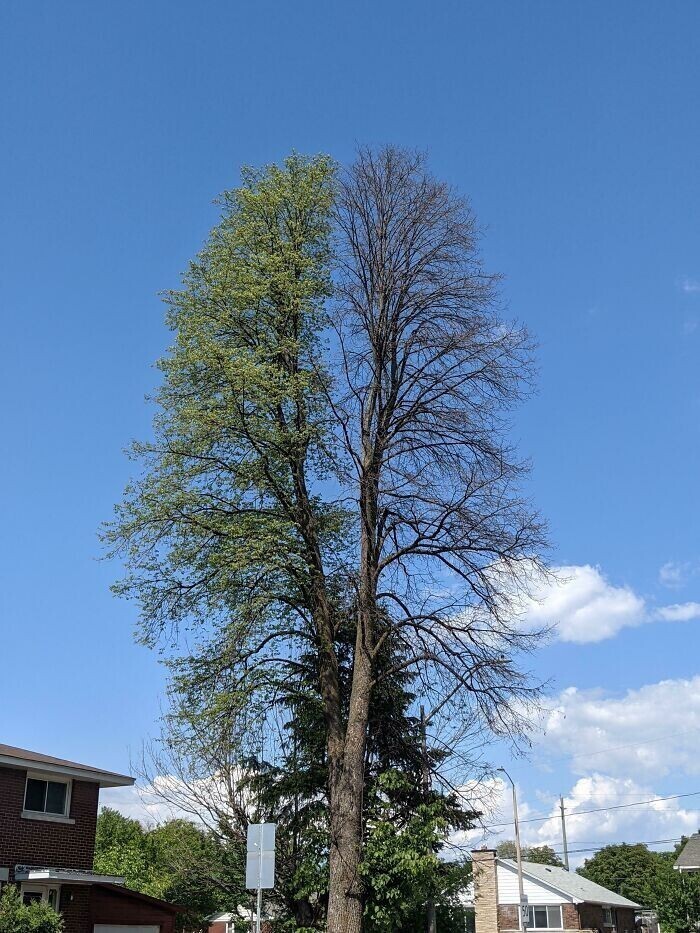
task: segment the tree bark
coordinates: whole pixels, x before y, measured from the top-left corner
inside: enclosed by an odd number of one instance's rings
[[[328,933],[359,933],[362,927],[363,900],[360,873],[363,831],[363,788],[367,725],[371,690],[371,661],[365,647],[361,645],[363,628],[359,625],[347,728],[341,754],[330,760],[329,792],[331,837],[329,861],[329,898],[327,924]]]

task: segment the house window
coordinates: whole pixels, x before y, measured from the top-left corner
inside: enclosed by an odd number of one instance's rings
[[[540,929],[559,930],[563,929],[562,918],[562,910],[560,905],[550,906],[552,905],[533,905],[528,907],[528,927],[532,929]]]
[[[28,776],[26,784],[24,807],[25,811],[63,816],[67,816],[68,792],[69,785],[67,781],[44,780]]]
[[[603,922],[605,927],[611,927],[615,926],[615,918],[613,909],[609,907],[603,907]]]
[[[23,903],[28,905],[32,903],[39,902],[47,904],[57,911],[59,906],[59,888],[55,887],[33,886],[29,886],[23,884],[21,890]]]

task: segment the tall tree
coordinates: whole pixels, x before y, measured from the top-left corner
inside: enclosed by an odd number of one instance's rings
[[[345,481],[357,503],[354,585],[356,633],[347,725],[329,744],[332,836],[329,930],[339,933],[358,929],[361,894],[357,868],[361,847],[362,764],[378,654],[390,633],[406,650],[406,668],[422,673],[425,684],[462,716],[466,705],[476,708],[490,728],[509,731],[513,726],[512,698],[527,699],[530,690],[513,656],[528,645],[528,636],[512,617],[527,572],[539,571],[542,526],[515,491],[523,469],[504,439],[502,415],[520,396],[530,367],[529,344],[523,329],[502,322],[496,312],[495,279],[483,271],[477,248],[477,223],[467,203],[427,172],[422,156],[387,147],[376,153],[365,149],[341,179],[336,209],[338,269],[332,319],[340,353],[336,393],[329,401],[336,416],[336,432],[347,456]]]
[[[252,713],[264,720],[269,699],[304,668],[299,656],[313,650],[324,722],[330,827],[328,931],[343,933],[360,930],[364,910],[361,867],[368,731],[379,683],[394,671],[379,669],[382,647],[391,637],[405,654],[399,666],[422,680],[422,693],[458,723],[479,716],[483,725],[502,733],[518,732],[532,688],[518,657],[537,643],[538,633],[525,630],[516,617],[524,587],[541,568],[542,527],[517,490],[524,470],[507,443],[504,415],[521,396],[531,369],[527,334],[497,314],[495,280],[480,267],[476,221],[466,203],[428,173],[422,157],[387,147],[376,154],[365,150],[336,183],[330,160],[292,157],[280,168],[245,173],[243,187],[224,196],[222,221],[168,303],[176,344],[161,365],[164,377],[154,441],[135,448],[146,463],[145,475],[129,489],[107,536],[126,558],[128,573],[118,590],[141,601],[143,639],[152,644],[183,624],[192,631],[204,689],[218,678],[226,684],[227,710],[243,730]],[[351,666],[346,691],[341,679],[339,630],[350,619]]]
[[[327,915],[329,831],[327,766],[322,699],[318,687],[316,654],[309,650],[299,657],[305,670],[271,702],[278,708],[279,746],[275,757],[266,757],[264,747],[242,748],[222,709],[227,697],[200,692],[196,684],[203,664],[179,663],[172,712],[165,718],[162,739],[148,748],[141,777],[166,805],[206,824],[225,849],[234,849],[244,841],[247,822],[262,819],[278,822],[277,877],[272,899],[279,929],[324,929]],[[382,929],[387,917],[409,914],[432,893],[442,895],[449,888],[448,875],[437,856],[450,831],[469,828],[473,815],[456,794],[432,792],[426,797],[420,782],[425,762],[419,740],[419,723],[410,711],[414,698],[410,688],[411,676],[401,669],[378,683],[368,730],[364,797],[365,849],[362,866],[363,908],[370,929]],[[351,644],[343,650],[339,640],[340,679],[346,696],[351,670]],[[401,656],[385,641],[380,662],[386,668],[400,665]],[[448,753],[440,749],[428,748],[427,765],[436,768]],[[197,852],[191,846],[187,859],[192,872]],[[233,889],[229,906],[239,903]],[[209,869],[203,864],[200,873],[205,878]]]

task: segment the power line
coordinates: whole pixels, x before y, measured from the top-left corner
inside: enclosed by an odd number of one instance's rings
[[[606,842],[598,846],[594,846],[574,849],[569,849],[569,854],[581,854],[598,852],[609,846],[618,845],[656,845],[682,842],[682,837],[668,838],[670,839],[640,841],[636,843],[614,842]],[[545,847],[550,848],[556,855],[561,854],[563,850],[559,847],[547,846],[528,846],[526,845],[524,849]],[[464,846],[459,844],[455,844],[448,841],[446,847],[463,850]]]
[[[549,761],[560,761],[573,759],[606,753],[611,751],[622,750],[665,741],[691,733],[700,731],[700,726],[689,729],[637,742],[629,743],[576,754],[561,756],[554,758],[550,758]]]
[[[652,845],[674,843],[680,842],[682,837],[674,837],[674,838],[654,840],[642,840],[634,843],[616,842],[585,843],[580,840],[578,844],[587,847],[568,850],[571,853],[579,853],[599,851],[603,848],[614,845],[628,845],[632,846],[641,845]],[[557,855],[564,851],[558,846],[549,846]],[[528,847],[526,844],[525,848],[538,848],[538,845]]]
[[[648,806],[668,800],[679,799],[700,795],[700,791],[680,794],[661,796],[648,800],[624,804],[613,805],[585,810],[573,810],[567,809],[567,814],[571,816],[576,816],[642,806]],[[556,814],[551,813],[545,816],[539,816],[527,818],[519,821],[523,823],[543,822],[552,819],[556,819]],[[510,821],[501,823],[485,825],[479,828],[488,829],[502,828],[510,826]]]

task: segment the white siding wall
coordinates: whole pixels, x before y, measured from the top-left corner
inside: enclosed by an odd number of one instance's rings
[[[499,863],[497,867],[498,899],[499,905],[519,904],[519,895],[517,871]],[[530,880],[524,876],[524,892],[530,905],[538,904],[542,905],[547,904],[554,905],[559,904],[570,903],[574,900],[563,896],[544,885]]]

